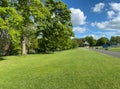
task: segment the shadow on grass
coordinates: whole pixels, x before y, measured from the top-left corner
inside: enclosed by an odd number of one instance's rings
[[[0,57],[0,61],[7,60],[3,57]]]

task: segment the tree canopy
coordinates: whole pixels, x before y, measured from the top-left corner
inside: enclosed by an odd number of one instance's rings
[[[44,30],[40,31],[42,34],[42,38],[40,40],[40,48],[41,46],[40,51],[46,52],[49,51],[63,50],[71,48],[71,41],[70,37],[73,36],[72,28],[71,19],[70,12],[67,7],[66,4],[65,4],[61,1],[47,0],[45,5],[50,12],[50,16],[48,18],[47,23],[46,21],[47,28],[44,27]]]
[[[109,44],[109,39],[105,37],[102,37],[97,40],[97,45],[100,46],[104,45],[105,44]]]
[[[71,37],[75,35],[73,34],[72,30],[72,26],[70,13],[71,13],[69,9],[68,10],[67,5],[60,0],[56,1],[58,0],[1,0],[0,3],[0,40],[1,42],[0,47],[2,50],[0,51],[0,55],[8,55],[19,54],[26,55],[27,52],[29,52],[29,50],[35,50],[44,52],[48,52],[52,51],[69,49],[73,46],[72,45]]]
[[[111,45],[115,45],[120,44],[120,36],[112,36],[110,40]]]

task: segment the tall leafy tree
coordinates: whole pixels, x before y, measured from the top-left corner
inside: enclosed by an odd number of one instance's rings
[[[110,40],[110,42],[113,46],[114,45],[120,44],[120,36],[112,36]]]
[[[35,43],[31,40],[34,36],[35,40],[37,37],[36,33],[38,29],[41,29],[42,22],[45,22],[46,20],[46,18],[49,14],[49,12],[44,6],[41,2],[40,0],[1,0],[0,3],[0,34],[1,38],[0,39],[1,41],[6,38],[7,39],[8,39],[9,43],[12,44],[11,49],[14,50],[12,49],[16,50],[15,52],[16,54],[17,52],[17,48],[18,50],[20,46],[22,55],[26,55],[26,44],[28,49],[30,47]],[[29,42],[33,44],[30,45],[25,43]],[[12,51],[11,55],[12,54],[15,53]],[[5,44],[7,44],[7,40],[6,42]],[[20,45],[21,43],[21,46]]]
[[[105,44],[109,44],[109,39],[105,37],[102,37],[98,39],[97,42],[97,46],[101,46]]]
[[[96,41],[92,36],[88,36],[86,38],[85,36],[85,40],[89,43],[90,46],[95,46],[96,45]]]
[[[0,3],[0,18],[1,16],[0,21],[0,38],[1,42],[0,46],[2,49],[2,55],[7,55],[9,53],[11,44],[17,45],[18,43],[19,45],[19,42],[17,38],[19,38],[19,32],[17,28],[23,20],[22,18],[17,12],[15,8],[9,6],[8,0],[2,0]],[[17,50],[20,48],[15,49]],[[15,50],[14,48],[13,50]]]
[[[71,47],[71,41],[70,37],[73,36],[72,28],[71,19],[70,13],[71,13],[69,9],[68,11],[67,5],[63,3],[63,2],[59,0],[60,1],[51,0],[47,0],[45,4],[45,5],[49,10],[51,15],[49,16],[47,21],[46,24],[47,24],[47,28],[43,28],[45,29],[41,31],[42,35],[42,37],[40,43],[40,47],[42,47],[42,51],[46,52],[49,51],[61,50],[68,49]]]
[[[26,41],[28,41],[31,36],[34,35],[35,35],[35,33],[37,29],[37,27],[43,19],[45,19],[48,13],[47,9],[44,7],[40,0],[13,0],[12,3],[17,10],[17,11],[19,14],[20,15],[23,17],[23,22],[20,26],[20,36],[22,51],[22,55],[26,55]],[[29,27],[30,26],[31,26],[32,23],[32,26],[30,30]]]
[[[113,45],[117,44],[116,39],[115,35],[114,37],[113,35],[110,40],[110,43]]]

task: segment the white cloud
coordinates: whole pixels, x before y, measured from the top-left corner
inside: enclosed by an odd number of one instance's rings
[[[96,22],[91,24],[92,26],[96,26],[100,29],[107,30],[120,30],[120,18],[116,18],[114,19],[109,21],[101,22]]]
[[[111,8],[111,9],[116,11],[120,11],[120,3],[111,3],[109,4]]]
[[[99,28],[100,29],[105,29],[108,24],[108,22],[93,22],[95,23],[91,23],[91,26],[95,27],[95,26]]]
[[[93,12],[101,12],[105,5],[104,3],[100,3],[96,4],[92,9],[93,9]]]
[[[97,40],[98,39],[103,36],[99,35],[93,34],[86,34],[88,35],[84,35],[84,37],[88,36],[92,36],[93,38]]]
[[[71,15],[72,22],[74,26],[83,25],[86,23],[86,15],[85,17],[84,12],[79,9],[71,8],[70,7]]]
[[[118,31],[117,30],[116,35],[119,35],[120,37],[120,31]]]
[[[108,30],[114,30],[118,31],[116,30],[120,31],[120,3],[110,3],[109,6],[110,4],[110,9],[112,10],[107,12],[109,18],[112,18],[102,22],[95,22],[90,24],[93,26],[95,26],[99,28],[99,29]]]
[[[99,39],[100,37],[94,34],[92,34],[88,36],[91,36],[95,39]]]
[[[112,36],[115,36],[119,34],[116,34],[116,31],[108,31],[108,32],[96,32],[92,34],[88,34],[88,35],[84,36],[85,38],[86,36],[92,36],[94,39],[96,39],[96,40],[102,37],[107,37],[108,38]],[[119,35],[120,35],[120,34]]]
[[[73,27],[73,31],[76,32],[80,33],[84,33],[87,29],[83,27]]]
[[[80,10],[81,9],[70,8],[71,14],[71,18],[73,25],[73,31],[79,33],[84,33],[87,29],[84,27],[83,27],[86,23],[86,18],[87,18],[84,14],[84,12]]]
[[[113,11],[108,11],[107,14],[108,14],[108,18],[111,18],[109,19],[114,18],[115,12]]]

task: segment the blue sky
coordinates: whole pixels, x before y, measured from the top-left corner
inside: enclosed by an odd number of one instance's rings
[[[120,0],[61,0],[64,2],[69,6],[67,7],[71,10],[71,14],[73,26],[73,30],[75,34],[75,37],[80,38],[87,36],[92,36],[97,39],[101,37],[106,37],[110,38],[112,36],[120,36]]]

